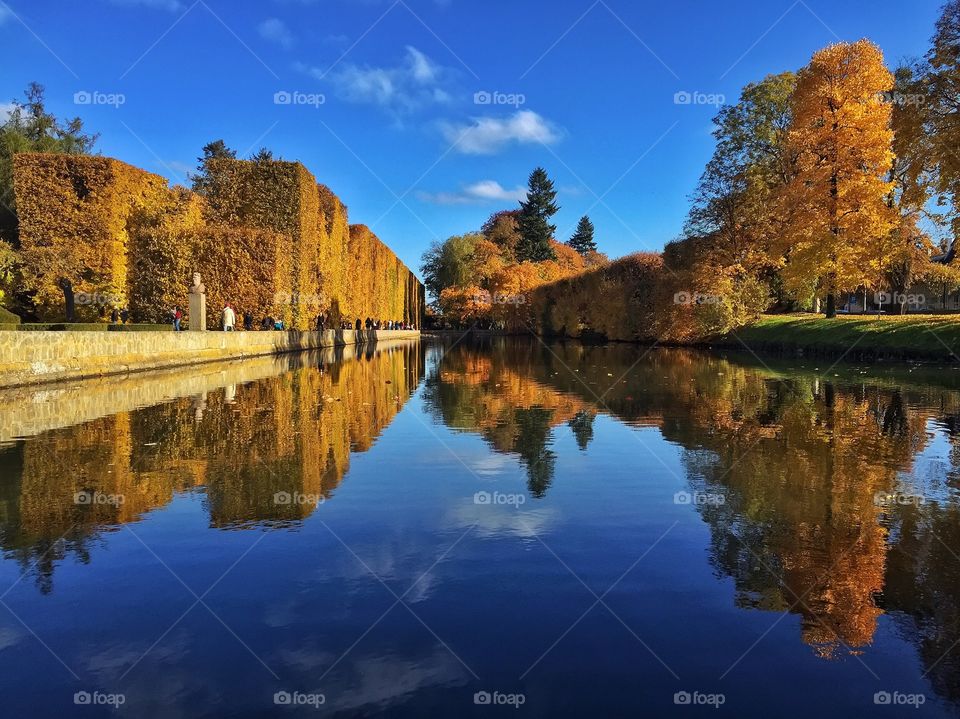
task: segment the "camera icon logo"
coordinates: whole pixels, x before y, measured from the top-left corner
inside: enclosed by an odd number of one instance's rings
[[[292,696],[289,692],[285,691],[279,691],[274,694],[274,703],[277,705],[290,705],[292,702]]]
[[[674,503],[680,505],[691,504],[692,500],[692,496],[689,492],[683,491],[679,491],[674,494]]]
[[[874,694],[874,703],[878,705],[887,705],[891,704],[892,695],[886,691],[879,691]]]
[[[486,691],[479,691],[474,694],[474,704],[479,705],[487,705],[491,704],[492,698],[491,694]]]
[[[679,91],[674,94],[674,103],[678,105],[688,105],[692,103],[692,94],[687,91]]]
[[[292,500],[292,495],[288,492],[283,491],[279,491],[274,494],[273,499],[274,503],[280,505],[287,505],[291,504]]]
[[[488,105],[492,103],[492,94],[487,91],[479,91],[474,94],[474,104],[479,105]]]
[[[491,493],[484,491],[480,491],[474,494],[474,504],[481,505],[487,505],[492,503],[492,497]]]
[[[686,691],[679,691],[674,694],[674,704],[681,705],[687,705],[691,704],[692,698],[690,692]]]
[[[85,691],[79,691],[74,694],[74,704],[81,705],[87,705],[91,704],[92,700],[92,696],[89,692]]]
[[[93,493],[85,491],[81,491],[74,494],[74,503],[80,505],[88,505],[93,503]]]
[[[87,91],[79,91],[74,93],[73,100],[75,104],[80,105],[87,105],[91,104],[93,100],[93,94]]]
[[[288,105],[292,103],[292,94],[287,91],[279,91],[274,94],[274,104],[281,105]]]

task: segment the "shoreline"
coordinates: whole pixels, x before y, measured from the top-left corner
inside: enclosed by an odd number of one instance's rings
[[[419,330],[329,330],[322,332],[290,331],[123,332],[43,331],[0,332],[0,387],[7,388],[117,375],[220,361],[375,343],[390,340],[411,340],[420,338]]]

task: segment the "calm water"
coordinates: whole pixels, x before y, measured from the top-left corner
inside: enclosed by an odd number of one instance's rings
[[[921,368],[890,370],[809,361],[779,362],[623,346],[545,345],[534,340],[470,344],[397,344],[366,352],[274,358],[0,395],[0,715],[13,717],[510,716],[735,716],[740,717],[957,716],[960,698],[960,370]]]

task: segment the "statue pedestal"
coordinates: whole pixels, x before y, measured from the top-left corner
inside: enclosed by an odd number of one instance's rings
[[[189,331],[206,331],[206,309],[205,294],[191,293],[189,296]]]

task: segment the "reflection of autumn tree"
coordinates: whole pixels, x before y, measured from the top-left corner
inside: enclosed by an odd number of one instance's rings
[[[497,379],[507,376],[511,365],[533,374],[533,381],[556,388],[560,396],[580,396],[586,405],[602,395],[604,408],[629,425],[658,424],[665,438],[683,445],[687,474],[694,489],[723,494],[725,504],[698,508],[711,528],[713,564],[736,580],[738,605],[798,613],[803,619],[803,637],[821,655],[829,658],[845,647],[857,651],[871,642],[881,610],[874,599],[882,591],[888,540],[874,494],[896,490],[896,472],[909,468],[913,457],[926,443],[925,425],[933,413],[912,407],[900,391],[860,385],[835,386],[815,376],[784,380],[716,358],[684,352],[654,353],[631,369],[637,358],[633,348],[606,347],[601,350],[567,345],[552,345],[548,358],[532,364],[507,345],[489,361],[506,365]],[[458,360],[448,356],[445,370]]]
[[[936,692],[955,702],[960,701],[960,653],[956,644],[960,634],[960,509],[955,505],[947,506],[927,503],[921,507],[914,505],[897,505],[890,508],[891,531],[898,538],[888,558],[888,566],[882,602],[884,609],[892,614],[900,630],[916,647]]]
[[[329,497],[348,469],[350,452],[366,450],[410,397],[424,371],[419,345],[403,345],[330,366],[299,366],[284,374],[243,385],[224,388],[197,398],[186,398],[45,433],[0,452],[0,540],[5,551],[19,558],[25,570],[35,564],[41,587],[49,591],[54,563],[72,553],[85,562],[99,531],[138,519],[145,513],[169,503],[175,494],[204,485],[206,504],[213,527],[245,526],[254,523],[285,523],[303,519],[317,508],[312,500]],[[76,492],[122,497],[122,502],[79,504],[73,500]],[[276,501],[276,493],[287,493],[292,501]]]
[[[542,497],[551,483],[555,469],[556,455],[550,448],[553,426],[574,421],[586,422],[591,405],[572,394],[551,389],[544,381],[532,378],[535,373],[542,374],[546,359],[542,349],[527,342],[499,341],[478,349],[462,343],[444,355],[435,374],[426,380],[425,397],[428,409],[449,428],[479,433],[497,451],[517,454],[527,472],[529,490],[534,497]]]

